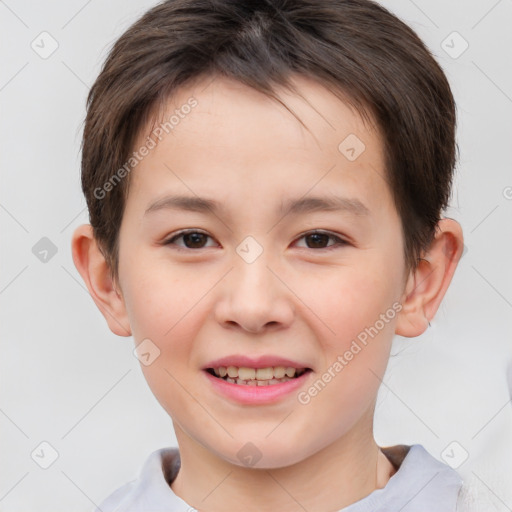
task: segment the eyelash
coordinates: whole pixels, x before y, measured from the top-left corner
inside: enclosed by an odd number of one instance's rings
[[[319,248],[314,248],[304,247],[302,248],[318,251],[328,251],[349,245],[347,241],[336,235],[330,232],[319,230],[311,230],[299,236],[298,240],[314,234],[327,235],[331,239],[335,240],[337,242],[330,246]],[[174,245],[176,240],[188,234],[192,234],[196,233],[205,235],[209,238],[213,238],[205,232],[195,229],[184,230],[177,233],[162,243],[164,245]],[[209,247],[194,248],[182,247],[176,245],[175,248],[181,251],[195,251]]]

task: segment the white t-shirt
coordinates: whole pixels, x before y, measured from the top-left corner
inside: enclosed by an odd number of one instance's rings
[[[431,456],[419,443],[410,446],[402,445],[380,448],[398,470],[389,480],[384,488],[375,490],[364,498],[338,512],[413,512],[459,512],[468,509],[462,508],[461,495],[462,479],[455,470]],[[150,453],[140,473],[139,478],[119,488],[100,504],[94,512],[195,512],[193,508],[174,493],[170,485],[178,473],[180,466],[179,450],[175,448],[163,448]]]

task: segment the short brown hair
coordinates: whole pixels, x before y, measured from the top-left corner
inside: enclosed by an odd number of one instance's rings
[[[115,42],[96,81],[89,92],[82,144],[82,184],[95,237],[106,259],[113,278],[118,279],[118,259],[119,231],[130,182],[129,171],[113,186],[103,187],[127,161],[142,127],[155,118],[157,111],[177,88],[203,77],[220,75],[234,79],[281,102],[275,95],[274,85],[290,86],[290,79],[295,73],[312,78],[355,107],[363,119],[375,120],[380,129],[385,157],[386,176],[402,225],[406,266],[414,269],[419,257],[432,241],[442,210],[448,206],[457,151],[455,136],[456,114],[454,101],[448,81],[440,66],[413,30],[380,5],[370,0],[167,0],[150,9]]]

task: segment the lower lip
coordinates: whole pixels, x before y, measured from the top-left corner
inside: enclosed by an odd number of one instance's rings
[[[291,380],[282,383],[271,385],[260,386],[237,384],[231,383],[212,375],[204,369],[204,373],[209,380],[216,391],[233,400],[240,403],[250,405],[275,403],[299,389],[309,377],[312,371],[306,371],[300,376]]]

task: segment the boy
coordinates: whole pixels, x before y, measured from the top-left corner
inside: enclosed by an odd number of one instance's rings
[[[82,150],[82,183],[92,223],[76,229],[72,244],[74,262],[113,333],[134,338],[145,379],[172,420],[180,449],[160,449],[149,456],[138,479],[118,489],[101,504],[98,511],[266,511],[459,511],[462,480],[454,470],[436,460],[421,445],[377,447],[372,430],[377,392],[388,361],[393,334],[414,338],[424,332],[440,305],[462,253],[463,237],[459,223],[440,215],[448,203],[456,158],[454,101],[444,73],[414,32],[382,7],[368,0],[168,0],[151,9],[117,41],[89,95]]]

